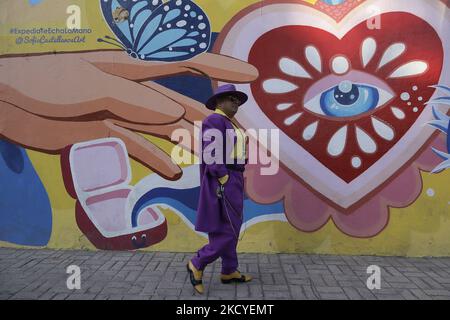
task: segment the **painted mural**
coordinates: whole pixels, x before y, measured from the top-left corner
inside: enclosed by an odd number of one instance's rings
[[[206,235],[194,231],[199,188],[198,148],[195,139],[199,122],[210,113],[203,105],[216,86],[230,82],[249,95],[249,101],[235,117],[242,129],[279,129],[279,145],[266,145],[263,151],[278,155],[279,169],[272,175],[261,174],[268,163],[257,162],[246,166],[243,236],[238,248],[242,252],[288,252],[425,256],[450,256],[450,31],[449,0],[225,0],[133,0],[6,0],[0,3],[0,246],[14,246],[114,250],[144,250],[193,251],[206,240]],[[170,159],[175,149],[188,155],[185,163],[177,164]],[[190,133],[192,140],[174,139],[173,133],[181,129]],[[256,145],[261,137],[249,136]]]

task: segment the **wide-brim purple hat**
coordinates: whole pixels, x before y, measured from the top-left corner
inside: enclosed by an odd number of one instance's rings
[[[221,86],[220,86],[214,91],[214,95],[208,99],[208,100],[205,104],[208,109],[213,110],[217,107],[217,99],[224,96],[233,96],[239,99],[241,103],[239,104],[241,105],[245,103],[248,99],[248,97],[246,93],[236,90],[236,89],[235,85],[231,84],[226,84]]]

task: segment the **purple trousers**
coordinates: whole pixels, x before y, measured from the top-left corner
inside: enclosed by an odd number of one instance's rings
[[[213,262],[220,257],[222,260],[222,274],[230,274],[237,270],[238,266],[238,261],[236,249],[240,230],[242,224],[243,202],[243,195],[244,181],[242,172],[234,171],[230,171],[228,182],[224,184],[225,190],[225,196],[228,201],[221,199],[220,202],[219,212],[211,212],[211,214],[220,214],[220,229],[208,233],[209,243],[200,249],[196,254],[191,261],[198,270],[203,270],[209,264]],[[217,210],[217,208],[210,208],[213,210]]]
[[[237,270],[238,266],[238,261],[236,249],[237,243],[236,237],[232,231],[230,232],[214,232],[208,234],[209,243],[200,249],[192,260],[193,265],[199,270],[203,270],[209,264],[213,262],[220,257],[222,260],[222,274],[230,274]]]

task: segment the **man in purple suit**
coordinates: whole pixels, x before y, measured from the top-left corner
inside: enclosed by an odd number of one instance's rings
[[[238,262],[236,249],[243,218],[244,182],[243,174],[247,161],[246,138],[243,132],[232,121],[239,107],[246,102],[248,98],[246,94],[236,90],[234,85],[228,84],[219,87],[207,102],[205,107],[216,112],[207,117],[202,124],[202,153],[200,169],[200,195],[195,230],[208,233],[209,243],[199,250],[195,256],[189,261],[187,268],[192,284],[197,292],[204,293],[202,278],[204,268],[218,258],[222,257],[222,270],[221,279],[222,283],[245,282],[252,280],[251,276],[239,274],[238,268]]]

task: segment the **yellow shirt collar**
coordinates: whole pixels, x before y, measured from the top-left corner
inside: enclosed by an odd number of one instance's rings
[[[236,158],[245,159],[246,157],[246,144],[245,140],[246,138],[243,133],[220,108],[216,108],[214,112],[214,113],[222,115],[228,118],[229,119],[237,134],[237,138],[236,145],[234,145],[232,152],[233,157]]]
[[[216,108],[214,112],[215,113],[220,114],[227,117],[227,118],[231,120],[221,109],[217,108]]]

